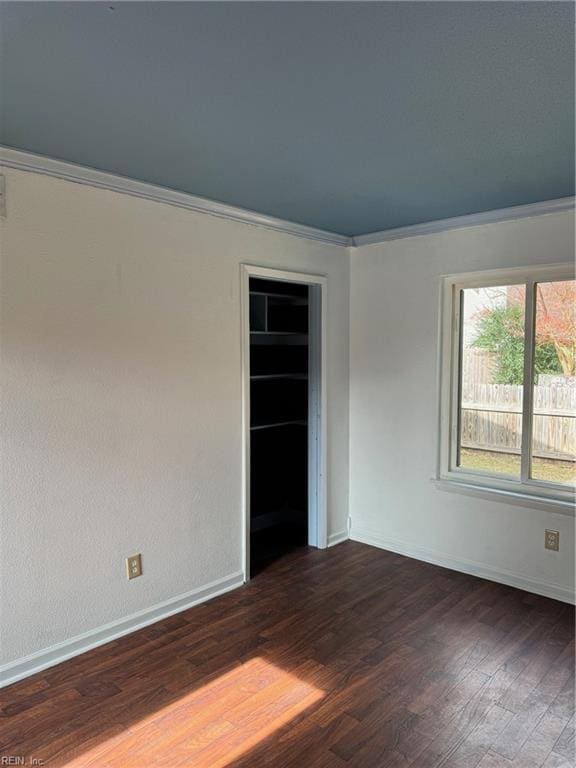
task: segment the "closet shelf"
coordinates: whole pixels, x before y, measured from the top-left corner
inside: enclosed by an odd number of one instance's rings
[[[256,425],[250,427],[251,431],[256,431],[266,429],[292,425],[306,426],[307,422],[304,418],[299,420],[292,420],[276,422],[266,424]]]
[[[290,373],[285,373],[265,374],[251,375],[250,379],[254,381],[279,380],[288,379],[301,380],[305,380],[308,378],[308,374],[304,373]]]
[[[260,531],[284,523],[290,523],[298,520],[302,515],[302,510],[292,509],[284,509],[260,514],[252,515],[250,523],[251,532]]]
[[[306,333],[288,332],[250,332],[250,341],[251,345],[276,346],[306,346],[308,343],[308,337]]]
[[[252,335],[267,336],[296,336],[294,335],[303,336],[307,336],[307,333],[300,331],[250,331],[251,337]]]
[[[288,294],[284,294],[260,291],[252,291],[251,289],[250,294],[252,296],[265,296],[271,299],[277,299],[290,300],[290,304],[294,306],[307,306],[308,302],[308,298],[301,296],[296,296]]]
[[[250,536],[250,559],[253,567],[274,559],[288,547],[306,544],[308,528],[309,401],[310,329],[309,289],[304,285],[262,280],[251,277],[248,322],[250,352],[248,361],[250,430],[250,518],[248,524]]]

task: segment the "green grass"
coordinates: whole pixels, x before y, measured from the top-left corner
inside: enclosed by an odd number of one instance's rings
[[[519,455],[471,449],[461,449],[460,466],[463,468],[499,474],[505,474],[518,477],[520,473],[520,459]],[[532,475],[534,479],[565,483],[576,483],[576,462],[560,460],[534,458],[532,464]]]

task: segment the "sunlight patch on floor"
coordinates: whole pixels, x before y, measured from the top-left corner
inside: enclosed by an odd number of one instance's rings
[[[188,693],[106,740],[60,764],[69,768],[118,768],[192,765],[196,768],[223,768],[250,750],[324,696],[324,691],[283,670],[266,659],[257,657],[231,670],[199,688]]]

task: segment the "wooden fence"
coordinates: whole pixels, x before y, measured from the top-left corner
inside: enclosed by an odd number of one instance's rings
[[[522,386],[477,383],[462,385],[461,447],[520,454],[522,417]],[[573,460],[576,453],[576,388],[565,386],[535,386],[534,391],[533,450],[535,456],[549,458]]]
[[[467,347],[462,359],[462,373],[463,381],[468,381],[480,384],[487,384],[493,381],[497,365],[497,355],[487,349],[481,348]]]

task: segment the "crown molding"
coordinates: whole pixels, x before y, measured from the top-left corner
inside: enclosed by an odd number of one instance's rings
[[[0,165],[18,170],[42,174],[72,182],[109,190],[221,218],[324,243],[347,247],[351,244],[351,239],[346,236],[222,203],[152,184],[32,153],[18,150],[0,145]]]
[[[575,206],[575,197],[569,197],[493,210],[423,223],[350,237],[248,210],[149,183],[28,152],[0,145],[0,165],[18,170],[38,173],[73,182],[117,192],[225,219],[324,243],[346,247],[356,247],[420,236],[573,210]]]
[[[574,210],[575,204],[575,197],[565,197],[552,200],[482,212],[392,229],[353,237],[351,245],[360,246],[375,244],[407,238],[439,233],[459,229],[480,226],[502,222]]]

